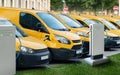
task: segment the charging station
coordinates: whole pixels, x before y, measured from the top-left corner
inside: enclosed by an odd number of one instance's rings
[[[91,65],[92,65],[92,66],[101,64],[105,63],[109,61],[108,58],[103,55],[104,51],[104,26],[100,25],[92,24],[90,26],[90,43],[89,47],[90,45],[89,53],[90,57],[88,58],[83,59],[86,61],[84,62],[86,62]]]
[[[0,75],[15,75],[16,71],[16,59],[15,56],[16,58],[15,44],[15,27],[14,26],[6,25],[0,25]]]

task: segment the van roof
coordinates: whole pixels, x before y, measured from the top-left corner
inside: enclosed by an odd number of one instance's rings
[[[16,8],[4,7],[0,7],[0,9],[12,10],[21,11],[32,12],[36,13],[37,12],[47,12],[49,11],[39,10],[30,9],[20,8]]]
[[[112,17],[105,17],[103,16],[101,17],[109,21],[115,21],[113,22],[120,20]]]

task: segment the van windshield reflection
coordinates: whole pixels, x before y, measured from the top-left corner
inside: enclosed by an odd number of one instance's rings
[[[65,15],[59,14],[58,15],[61,19],[65,21],[65,23],[69,25],[70,27],[75,28],[79,28],[84,27],[82,24],[71,18]]]
[[[38,12],[37,15],[45,22],[47,26],[55,30],[64,31],[68,31],[68,29],[62,24],[64,23],[62,23],[56,18],[52,15],[48,13],[46,13]]]

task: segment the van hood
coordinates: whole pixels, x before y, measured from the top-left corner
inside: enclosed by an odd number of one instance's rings
[[[113,33],[114,32],[107,31],[103,33],[107,36],[116,37],[120,37],[118,35]]]
[[[88,33],[89,32],[89,28],[74,28],[73,30],[77,31],[78,32]]]
[[[120,30],[111,30],[107,31],[117,35],[118,36],[120,36]]]
[[[72,40],[80,40],[80,38],[77,34],[67,31],[56,31],[53,33],[57,35],[58,34],[61,36],[63,36]]]
[[[88,31],[89,33],[89,28],[75,28],[71,30],[71,32],[76,33],[78,36],[77,32],[78,34],[78,32],[83,33],[83,35],[79,35],[80,36],[82,40],[87,41],[89,41],[89,36]]]
[[[24,37],[20,38],[21,42],[21,45],[25,47],[32,48],[30,49],[38,50],[47,48],[47,46],[41,41],[33,37],[29,36],[30,37]],[[16,37],[16,41],[20,46],[20,43],[18,39]]]

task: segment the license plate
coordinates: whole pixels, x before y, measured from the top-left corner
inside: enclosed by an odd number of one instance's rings
[[[41,56],[41,60],[45,60],[48,59],[48,55],[44,56]]]
[[[77,49],[76,54],[78,54],[82,53],[82,50],[78,50]]]

